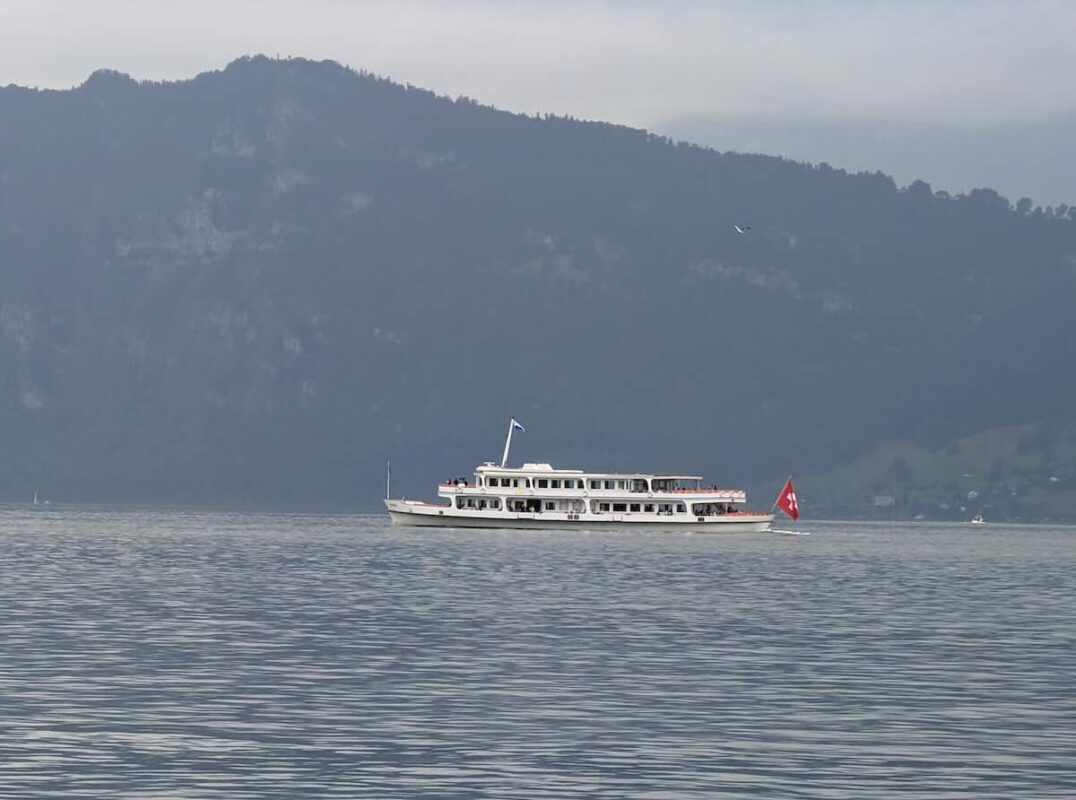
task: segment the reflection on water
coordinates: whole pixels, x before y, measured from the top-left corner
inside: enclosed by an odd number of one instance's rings
[[[1076,529],[806,524],[812,536],[393,530],[379,517],[17,510],[0,509],[0,797],[100,797],[643,798],[1074,797],[1076,791]]]

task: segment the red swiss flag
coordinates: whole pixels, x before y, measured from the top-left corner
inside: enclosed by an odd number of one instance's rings
[[[799,516],[799,511],[798,502],[791,477],[790,477],[787,482],[778,499],[776,505],[785,513],[794,520],[798,520]]]

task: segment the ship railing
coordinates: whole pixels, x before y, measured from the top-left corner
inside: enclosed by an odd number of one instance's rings
[[[722,488],[701,488],[697,489],[683,489],[661,490],[655,490],[655,493],[680,494],[741,494],[742,490],[738,489]]]
[[[632,494],[681,495],[714,494],[742,494],[744,490],[729,488],[706,488],[654,489],[650,490],[633,488],[629,489],[582,488],[566,489],[558,486],[554,491],[578,491],[597,492],[615,494],[622,494],[626,492]],[[472,482],[457,481],[441,482],[438,488],[462,490],[480,490],[489,488],[502,489],[530,489],[538,491],[551,491],[550,487],[541,488],[537,487],[485,487]]]

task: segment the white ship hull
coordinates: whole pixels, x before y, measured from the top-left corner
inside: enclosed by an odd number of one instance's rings
[[[742,513],[697,517],[683,515],[669,516],[638,514],[610,514],[596,515],[549,512],[474,511],[433,504],[402,500],[385,500],[393,525],[420,527],[513,529],[657,529],[713,533],[752,533],[769,531],[773,520],[773,514],[755,513]]]

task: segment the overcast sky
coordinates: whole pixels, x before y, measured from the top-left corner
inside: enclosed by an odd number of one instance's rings
[[[956,130],[985,132],[1076,118],[1076,0],[942,0],[795,2],[637,2],[533,0],[431,2],[335,0],[0,0],[0,83],[62,88],[80,84],[95,68],[108,67],[147,79],[177,79],[220,67],[241,54],[263,53],[332,59],[453,96],[463,94],[509,110],[562,113],[693,135],[725,149],[753,149],[751,136],[788,156],[839,163],[846,151],[818,131],[849,123],[853,131],[893,125],[893,131]],[[799,125],[808,125],[818,143],[803,151]],[[760,134],[758,125],[788,131],[787,142]],[[873,166],[898,173],[905,167],[880,162]]]

